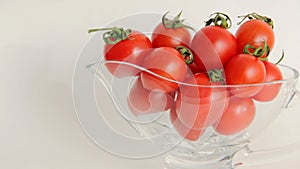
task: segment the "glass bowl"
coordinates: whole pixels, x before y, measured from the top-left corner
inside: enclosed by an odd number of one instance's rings
[[[276,119],[283,110],[290,106],[298,92],[295,88],[299,74],[295,69],[285,65],[278,65],[283,75],[283,80],[255,84],[233,85],[215,85],[209,86],[173,81],[160,76],[142,67],[126,62],[104,60],[86,66],[91,70],[107,91],[119,115],[142,137],[149,140],[160,151],[154,155],[165,153],[165,165],[167,169],[175,169],[179,168],[183,169],[202,168],[233,168],[232,159],[235,154],[241,150],[251,151],[248,146],[260,133]],[[160,99],[160,105],[154,104],[149,107],[150,111],[154,105],[155,112],[138,110],[133,110],[131,105],[134,100],[130,102],[129,96],[134,92],[141,92],[132,90],[140,81],[140,73],[145,71],[161,81],[167,81],[178,84],[178,91],[184,91],[186,88],[194,94],[199,95],[198,91],[209,90],[216,91],[222,96],[220,100],[214,100],[209,103],[208,114],[200,123],[205,124],[195,128],[195,123],[199,123],[199,121],[190,121],[206,114],[199,114],[199,109],[203,108],[188,99],[185,100],[181,99],[181,104],[185,106],[196,106],[196,108],[186,110],[182,108],[182,116],[177,112],[178,117],[174,120],[171,115],[174,114],[174,106],[166,110],[165,107],[168,103],[168,96],[175,100],[182,96],[178,93],[160,96],[155,99]],[[218,132],[215,129],[218,124],[218,120],[223,114],[225,108],[228,103],[223,98],[227,97],[230,100],[239,99],[243,100],[249,98],[241,98],[237,95],[227,94],[230,93],[246,93],[254,89],[263,87],[272,89],[275,94],[273,99],[269,101],[258,101],[250,99],[255,106],[255,115],[249,126],[242,130],[233,134]],[[134,70],[137,76],[129,76],[119,77],[118,74],[123,74],[126,69]],[[106,69],[108,65],[115,65],[118,67],[113,74]],[[147,96],[151,100],[151,94],[156,95],[157,90]],[[194,138],[197,132],[202,134],[198,138]],[[187,120],[184,111],[189,111]],[[134,93],[135,99],[142,99]],[[196,103],[201,100],[196,99]]]

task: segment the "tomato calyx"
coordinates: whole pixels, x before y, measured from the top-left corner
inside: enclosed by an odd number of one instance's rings
[[[223,70],[221,69],[213,69],[215,70],[211,70],[207,72],[208,77],[209,77],[211,82],[218,82],[222,84],[225,84],[225,80]]]
[[[246,45],[245,46],[243,50],[243,53],[251,55],[256,57],[263,61],[267,61],[268,60],[269,52],[270,54],[270,49],[266,41],[264,41],[263,45],[255,46],[257,45],[250,45],[256,42],[249,43]]]
[[[177,46],[176,49],[182,56],[186,64],[189,65],[193,63],[194,62],[194,58],[193,54],[190,49],[186,48],[188,47],[181,46]]]
[[[212,24],[212,22],[215,26],[219,26],[223,28],[228,29],[232,26],[232,22],[229,16],[223,13],[219,12],[216,12],[212,14],[208,17],[210,18],[209,20],[205,21],[205,26],[208,26]]]
[[[130,29],[128,29],[124,30],[123,28],[114,27],[110,28],[105,28],[89,29],[88,32],[90,33],[100,31],[110,30],[109,31],[104,33],[103,35],[103,39],[105,43],[110,44],[115,44],[121,41],[129,38],[129,34],[133,31]]]
[[[272,19],[266,16],[263,16],[258,14],[254,12],[246,15],[237,16],[239,17],[237,18],[244,18],[239,22],[237,23],[238,25],[242,23],[244,20],[248,18],[250,20],[254,19],[261,20],[267,23],[272,29],[274,28],[274,24]]]
[[[195,33],[196,31],[196,30],[190,26],[184,24],[185,19],[180,20],[180,19],[182,12],[181,10],[179,14],[178,14],[172,19],[167,18],[167,16],[169,12],[167,12],[163,15],[162,19],[162,23],[165,28],[172,29],[183,28],[187,28],[193,30]]]

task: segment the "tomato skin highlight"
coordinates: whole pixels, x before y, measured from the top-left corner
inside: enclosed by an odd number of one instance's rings
[[[196,130],[202,130],[214,123],[219,119],[224,111],[228,106],[228,100],[229,94],[225,88],[221,87],[214,87],[206,73],[198,73],[191,77],[184,82],[191,84],[198,85],[200,86],[181,86],[179,91],[177,95],[177,98],[175,103],[176,107],[176,111],[181,122],[186,125],[186,126]]]
[[[280,83],[270,84],[268,84],[264,85],[261,91],[254,96],[253,97],[254,100],[266,102],[267,101],[272,101],[278,94],[281,88],[282,83],[278,82]],[[278,80],[282,80],[283,77],[282,76],[280,69],[274,64],[270,62],[265,61],[262,63],[264,63],[266,71],[266,75],[265,82],[270,82]]]
[[[140,74],[142,81],[143,85],[146,89],[153,90],[157,89],[166,92],[171,92],[175,91],[179,87],[177,83],[168,80],[172,80],[180,82],[184,81],[187,75],[187,71],[188,69],[186,64],[182,56],[176,49],[169,47],[161,47],[153,50],[145,59],[143,63],[143,67],[154,73],[158,75],[158,76],[149,73],[143,70]]]
[[[175,107],[171,107],[170,112],[170,118],[171,122],[176,130],[180,135],[186,139],[191,140],[189,141],[194,141],[198,140],[204,131],[205,130],[196,130],[192,128],[187,126],[183,123],[180,120],[177,115],[177,113]]]
[[[130,91],[127,98],[128,107],[133,114],[137,116],[146,114],[163,112],[169,109],[174,103],[174,93],[166,93],[159,91],[151,91],[144,88],[143,86],[140,78],[137,78]]]
[[[152,44],[154,48],[163,47],[171,47],[175,48],[178,46],[183,46],[188,47],[190,44],[191,39],[191,35],[188,29],[184,27],[176,28],[167,28],[161,23],[157,25],[152,34]]]
[[[197,32],[193,38],[191,44],[191,50],[195,53],[194,60],[199,69],[203,71],[207,71],[215,69],[222,69],[226,63],[230,60],[230,58],[237,54],[237,43],[235,37],[227,30],[221,27],[217,26],[206,26]]]
[[[266,42],[270,49],[270,51],[273,49],[275,41],[275,35],[273,29],[265,22],[261,20],[256,19],[252,19],[247,21],[240,26],[236,32],[236,34],[235,34],[238,46],[238,51],[239,53],[243,53],[243,50],[246,44],[247,45],[249,43],[254,43],[252,42],[261,43],[266,41]]]
[[[236,56],[235,56],[229,61],[225,67],[225,71],[226,84],[231,85],[241,85],[246,84],[245,86],[233,87],[229,89],[231,94],[235,96],[244,98],[247,97],[251,97],[258,93],[261,89],[264,86],[260,85],[250,85],[253,84],[260,83],[264,82],[266,76],[266,72],[265,67],[262,61],[255,57],[247,54],[240,54]]]
[[[104,49],[104,59],[108,61],[120,61],[127,62],[140,66],[145,58],[151,50],[152,46],[151,42],[148,37],[144,34],[140,32],[134,30],[129,34],[128,38],[121,41],[115,44],[105,44]],[[137,75],[138,72],[139,71],[131,67],[115,63],[106,63],[106,66],[109,71],[112,74],[117,77],[122,77],[133,76]]]
[[[221,118],[217,123],[213,125],[215,129],[219,134],[226,135],[230,135],[238,133],[244,130],[251,124],[255,117],[256,112],[256,108],[254,103],[252,99],[248,98],[243,98],[231,97],[229,103],[228,109],[224,112]]]

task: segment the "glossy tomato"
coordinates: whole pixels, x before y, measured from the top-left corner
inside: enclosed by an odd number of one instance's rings
[[[108,36],[104,36],[104,40],[106,43],[104,47],[104,59],[107,61],[117,61],[128,62],[140,66],[146,56],[152,47],[151,41],[149,39],[146,35],[140,32],[134,30],[132,31],[126,31],[121,28],[114,28],[105,34]],[[133,76],[137,74],[138,70],[132,67],[128,66],[124,64],[113,63],[107,62],[106,65],[107,69],[114,75],[118,77]]]
[[[278,80],[282,80],[283,77],[282,76],[280,69],[274,64],[270,62],[265,61],[262,63],[264,63],[266,71],[266,75],[265,82],[270,82],[269,84],[265,84],[261,91],[252,98],[258,101],[270,101],[274,99],[278,94],[280,90],[282,82],[275,82]]]
[[[189,127],[187,126],[183,123],[180,120],[177,116],[177,115],[174,105],[170,110],[170,118],[171,122],[176,130],[180,135],[186,139],[193,141],[194,141],[198,140],[201,135],[204,131],[205,130],[196,130],[192,128],[194,127]]]
[[[143,85],[146,89],[153,90],[157,89],[166,92],[171,92],[175,91],[178,87],[178,83],[176,82],[181,82],[185,80],[187,73],[187,66],[182,56],[176,49],[169,47],[161,47],[153,50],[145,59],[143,63],[143,67],[149,71],[142,71],[140,75]]]
[[[191,44],[191,49],[195,52],[194,60],[199,69],[203,71],[207,71],[215,69],[219,69],[223,68],[225,64],[229,61],[231,57],[235,56],[237,52],[237,45],[235,37],[226,29],[219,26],[206,26],[197,32],[193,38]]]
[[[231,85],[239,85],[236,87],[231,87],[230,89],[230,93],[235,96],[240,97],[251,97],[258,93],[261,89],[263,86],[256,83],[260,83],[264,82],[266,76],[266,72],[265,67],[262,61],[259,59],[253,56],[246,54],[240,54],[235,56],[226,64],[225,71],[226,84]]]
[[[243,50],[244,48],[247,44],[255,42],[256,43],[261,43],[266,42],[271,51],[273,49],[275,40],[275,36],[272,27],[265,22],[261,20],[256,19],[252,19],[247,21],[240,26],[236,32],[236,38],[238,46],[238,51],[239,53],[243,53]]]
[[[254,102],[249,98],[243,98],[231,97],[229,103],[228,109],[224,112],[221,118],[217,123],[213,125],[216,131],[221,134],[224,135],[230,135],[238,133],[242,131],[248,127],[250,125],[254,118],[256,113],[256,108]]]
[[[174,94],[166,93],[159,91],[151,91],[146,89],[142,86],[141,79],[137,78],[130,91],[127,100],[128,106],[131,112],[136,116],[145,114],[161,112],[165,111],[171,107],[172,104],[173,106],[174,100]]]
[[[188,29],[191,28],[188,26],[183,24],[183,20],[180,20],[180,18],[181,12],[172,20],[166,18],[167,13],[163,16],[162,21],[162,23],[158,24],[154,30],[152,34],[152,44],[154,48],[163,47],[172,47],[176,48],[178,46],[186,46],[186,47],[190,45],[191,37],[191,35]]]
[[[152,43],[153,47],[157,48],[158,47],[174,47],[174,48],[178,46],[189,46],[191,39],[191,35],[188,29],[183,27],[177,28],[166,28],[163,24],[159,24],[154,30],[152,34]]]
[[[225,87],[217,86],[211,82],[210,78],[208,77],[206,73],[198,73],[191,77],[184,82],[191,85],[182,85],[179,90],[176,101],[176,112],[178,113],[178,117],[186,126],[197,130],[201,130],[212,124],[218,120],[221,116],[225,109],[227,109],[228,103],[228,99],[229,95]]]

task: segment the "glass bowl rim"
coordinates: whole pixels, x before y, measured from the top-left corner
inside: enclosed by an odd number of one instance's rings
[[[176,83],[182,86],[201,87],[225,88],[243,87],[258,86],[264,85],[281,84],[286,82],[295,81],[299,78],[299,72],[294,68],[290,66],[282,64],[278,64],[277,66],[285,68],[291,71],[292,73],[291,77],[289,77],[285,78],[284,75],[282,80],[278,80],[267,82],[256,83],[250,84],[218,84],[204,85],[194,84],[183,82],[178,81],[167,78],[160,75],[143,67],[129,62],[113,60],[105,60],[103,59],[102,61],[92,64],[91,64],[86,67],[90,67],[96,65],[94,64],[98,64],[95,66],[98,68],[100,64],[107,64],[107,63],[124,65],[132,67],[139,70],[150,74],[163,80],[170,81],[168,82]]]

